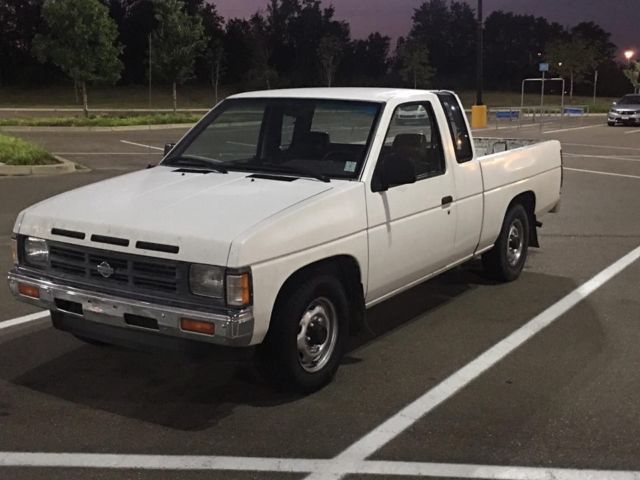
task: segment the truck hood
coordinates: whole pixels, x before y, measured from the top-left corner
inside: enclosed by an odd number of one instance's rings
[[[132,173],[66,192],[28,208],[20,218],[19,233],[70,243],[123,252],[178,259],[193,262],[226,265],[231,243],[239,234],[271,216],[305,200],[332,189],[332,184],[304,178],[287,181],[252,177],[246,172],[212,173],[180,173],[176,168],[159,166],[154,168]],[[145,250],[135,246],[138,241],[179,247],[178,253]],[[129,240],[128,246],[101,243],[90,240],[93,235],[112,237]],[[84,233],[84,240],[52,234],[52,228]]]

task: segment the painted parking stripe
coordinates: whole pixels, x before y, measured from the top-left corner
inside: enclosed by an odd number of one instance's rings
[[[45,311],[42,311],[20,317],[4,321],[0,321],[0,330],[9,328],[23,324],[35,321],[49,316],[49,310]]]
[[[624,161],[629,161],[640,162],[640,158],[630,158],[625,156],[609,155],[596,155],[584,154],[568,153],[564,153],[565,156],[572,157],[594,158],[599,159],[619,160]],[[632,155],[635,157],[636,155]]]
[[[625,132],[626,135],[631,134],[633,134],[640,133],[640,130],[631,130],[633,131],[629,131]]]
[[[514,130],[524,128],[528,128],[541,125],[538,123],[529,123],[531,124],[515,125],[510,125],[496,126],[488,127],[477,129],[472,129],[473,132],[484,132],[494,130]]]
[[[319,478],[333,478],[337,475],[364,474],[370,475],[462,478],[470,479],[555,480],[638,480],[640,472],[617,470],[603,470],[485,465],[363,460],[337,466],[332,459],[306,459],[216,456],[137,455],[68,453],[14,452],[0,452],[0,467],[64,468],[123,469],[148,470],[200,471],[237,471],[295,473],[313,473]]]
[[[163,148],[149,145],[145,144],[138,143],[125,140],[120,140],[120,142],[127,144],[155,150],[161,151],[165,150]]]
[[[547,134],[560,132],[571,131],[587,129],[592,128],[599,127],[603,126],[600,124],[594,124],[596,125],[592,125],[577,127],[565,128],[561,129],[551,130],[543,132],[543,134]]]
[[[449,377],[414,401],[350,446],[334,458],[338,466],[364,460],[394,439],[430,412],[488,370],[535,335],[548,326],[569,310],[634,262],[640,258],[640,245],[633,250],[564,297]],[[342,475],[327,476],[310,475],[307,479],[341,478]]]
[[[640,148],[634,147],[625,147],[619,146],[603,145],[583,144],[562,142],[562,146],[572,146],[592,148],[612,149],[625,150],[640,151]]]
[[[636,175],[624,174],[608,172],[590,170],[565,167],[564,166],[564,170],[579,172],[586,173],[603,175],[608,176],[612,176],[629,178],[640,179],[640,176]]]

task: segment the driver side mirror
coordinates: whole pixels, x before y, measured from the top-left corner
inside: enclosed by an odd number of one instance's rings
[[[165,156],[174,148],[176,144],[174,143],[166,143],[164,146],[164,156]]]
[[[416,183],[415,164],[404,155],[396,154],[391,154],[383,157],[381,160],[374,177],[376,180],[372,188],[373,192],[386,191],[391,187],[402,185]]]

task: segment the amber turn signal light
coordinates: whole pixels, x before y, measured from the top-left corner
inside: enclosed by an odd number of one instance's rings
[[[181,318],[180,324],[183,331],[193,332],[202,334],[211,335],[215,335],[215,324],[208,322],[186,318]]]
[[[28,297],[35,298],[39,298],[40,296],[39,288],[36,286],[23,283],[19,283],[18,286],[18,290],[21,295]]]

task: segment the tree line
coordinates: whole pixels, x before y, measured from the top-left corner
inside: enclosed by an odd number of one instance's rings
[[[351,38],[349,23],[336,19],[334,7],[322,5],[321,0],[266,0],[265,7],[247,19],[233,18],[225,21],[218,13],[214,4],[201,0],[3,0],[0,7],[0,85],[34,85],[72,79],[82,94],[83,103],[87,109],[87,84],[98,83],[145,84],[151,80],[171,84],[175,109],[177,102],[178,86],[190,81],[209,84],[217,101],[219,87],[224,84],[226,91],[295,86],[399,86],[461,89],[474,87],[477,24],[474,10],[464,1],[427,0],[414,10],[410,30],[393,45],[390,37],[375,31],[364,39]],[[628,81],[615,60],[616,50],[609,33],[593,22],[583,22],[569,29],[541,17],[496,11],[485,19],[485,86],[492,89],[517,89],[524,77],[539,76],[538,63],[550,63],[552,72],[567,79],[571,93],[589,91],[598,70],[602,95],[617,95],[628,89]]]

